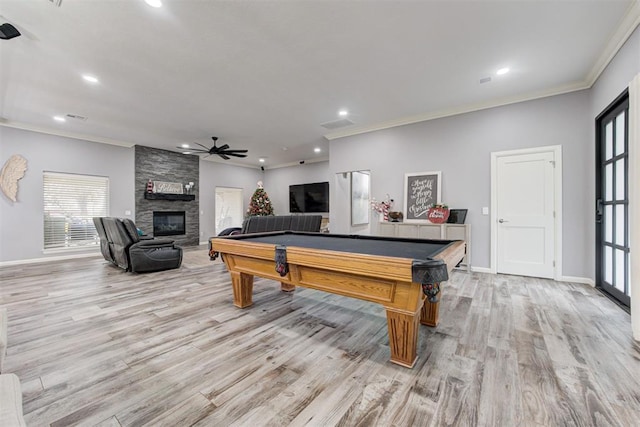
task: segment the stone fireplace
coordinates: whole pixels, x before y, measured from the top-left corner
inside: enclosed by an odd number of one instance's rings
[[[136,199],[135,210],[135,224],[146,234],[174,239],[177,244],[184,246],[198,245],[200,240],[199,225],[199,157],[192,155],[184,155],[176,152],[135,145],[135,195]],[[178,183],[185,184],[191,182],[195,184],[190,193],[193,197],[152,197],[145,196],[148,180]],[[182,212],[184,220],[183,230],[178,230],[182,233],[177,235],[176,224],[162,226],[166,232],[176,233],[171,235],[154,233],[154,228],[157,230],[154,212],[169,213]],[[177,215],[170,215],[173,219]]]

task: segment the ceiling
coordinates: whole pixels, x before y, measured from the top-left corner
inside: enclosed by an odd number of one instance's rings
[[[63,0],[59,8],[54,0],[0,0],[0,23],[10,22],[23,36],[0,42],[0,121],[2,125],[127,146],[138,144],[177,151],[180,143],[211,145],[211,135],[235,149],[248,148],[248,157],[226,162],[259,168],[258,158],[265,158],[264,168],[328,159],[329,140],[348,135],[590,87],[604,67],[640,21],[640,2],[623,0],[575,1],[226,1],[164,0],[161,8],[152,8],[142,0]],[[320,124],[339,119],[338,110],[347,109],[353,125],[328,130]],[[52,118],[69,114],[87,118],[57,122]],[[84,82],[83,73],[98,77],[99,83]],[[508,74],[496,75],[497,69],[509,67]]]

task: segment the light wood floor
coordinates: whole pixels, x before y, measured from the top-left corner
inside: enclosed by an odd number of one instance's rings
[[[187,251],[182,269],[139,275],[124,272],[97,258],[1,268],[0,304],[9,308],[9,347],[4,371],[17,373],[23,385],[25,415],[28,425],[173,426],[336,426],[640,426],[640,347],[631,339],[630,316],[589,286],[536,279],[456,271],[445,286],[440,325],[436,328],[420,327],[419,358],[414,370],[390,364],[386,320],[382,306],[301,288],[290,294],[280,292],[276,282],[256,278],[253,307],[239,310],[233,306],[230,279],[223,264],[209,261],[205,248]]]

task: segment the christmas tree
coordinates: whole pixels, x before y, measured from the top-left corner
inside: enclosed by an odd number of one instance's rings
[[[258,186],[251,198],[249,208],[247,211],[247,216],[263,216],[274,215],[273,207],[265,190],[261,181],[259,181]]]

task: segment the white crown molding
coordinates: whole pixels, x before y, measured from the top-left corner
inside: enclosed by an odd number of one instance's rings
[[[329,161],[329,158],[327,157],[316,158],[308,160],[304,160],[303,163],[299,163],[302,161],[298,161],[274,165],[252,165],[236,163],[232,161],[229,161],[212,158],[213,156],[205,158],[201,158],[202,161],[206,161],[210,162],[223,164],[247,168],[254,169],[259,169],[264,168],[264,171],[281,168],[296,166],[301,166],[305,164],[309,164],[318,163],[322,162]]]
[[[62,131],[45,127],[41,127],[23,123],[8,120],[0,118],[0,126],[8,127],[36,132],[46,134],[93,142],[107,144],[129,148],[134,147],[135,143],[94,136]]]
[[[138,144],[131,142],[122,141],[94,136],[62,131],[50,128],[36,126],[24,123],[16,122],[0,118],[0,126],[36,132],[51,135],[86,141],[113,145],[127,148],[131,148]],[[206,158],[200,157],[200,160],[210,162],[253,169],[259,169],[264,166],[265,170],[270,169],[274,169],[293,166],[300,164],[299,161],[277,165],[267,167],[262,165],[250,165],[214,158],[211,156]],[[329,157],[323,157],[304,161],[305,164],[315,163],[319,162],[328,161]]]
[[[609,40],[604,50],[584,80],[563,86],[543,91],[531,93],[514,97],[500,99],[482,103],[470,104],[460,107],[421,114],[387,121],[371,125],[354,127],[325,134],[324,136],[327,140],[331,140],[361,134],[432,120],[513,104],[572,92],[591,88],[606,67],[635,30],[640,24],[640,0],[635,0],[630,6],[616,31]]]
[[[329,157],[323,157],[319,158],[316,158],[308,160],[304,160],[302,164],[301,161],[292,162],[275,165],[267,167],[265,165],[265,170],[269,170],[288,167],[297,166],[303,166],[307,164],[319,163],[327,161],[329,161]]]
[[[376,131],[427,121],[473,112],[518,103],[572,92],[590,88],[583,82],[579,82],[547,90],[529,93],[529,94],[503,98],[486,102],[476,103],[454,108],[441,110],[387,121],[372,125],[367,126],[353,127],[344,130],[328,133],[323,136],[328,140],[332,140],[355,135]]]
[[[222,164],[227,165],[239,167],[241,167],[253,169],[260,169],[260,166],[245,164],[237,163],[233,161],[226,160],[219,158],[213,158],[213,156],[208,156],[210,157],[200,157],[200,160],[203,161]],[[189,154],[192,155],[198,155],[196,154]]]
[[[595,63],[585,80],[589,88],[593,85],[601,74],[631,35],[640,24],[640,0],[635,0],[630,6],[615,33],[610,38],[604,50]]]

